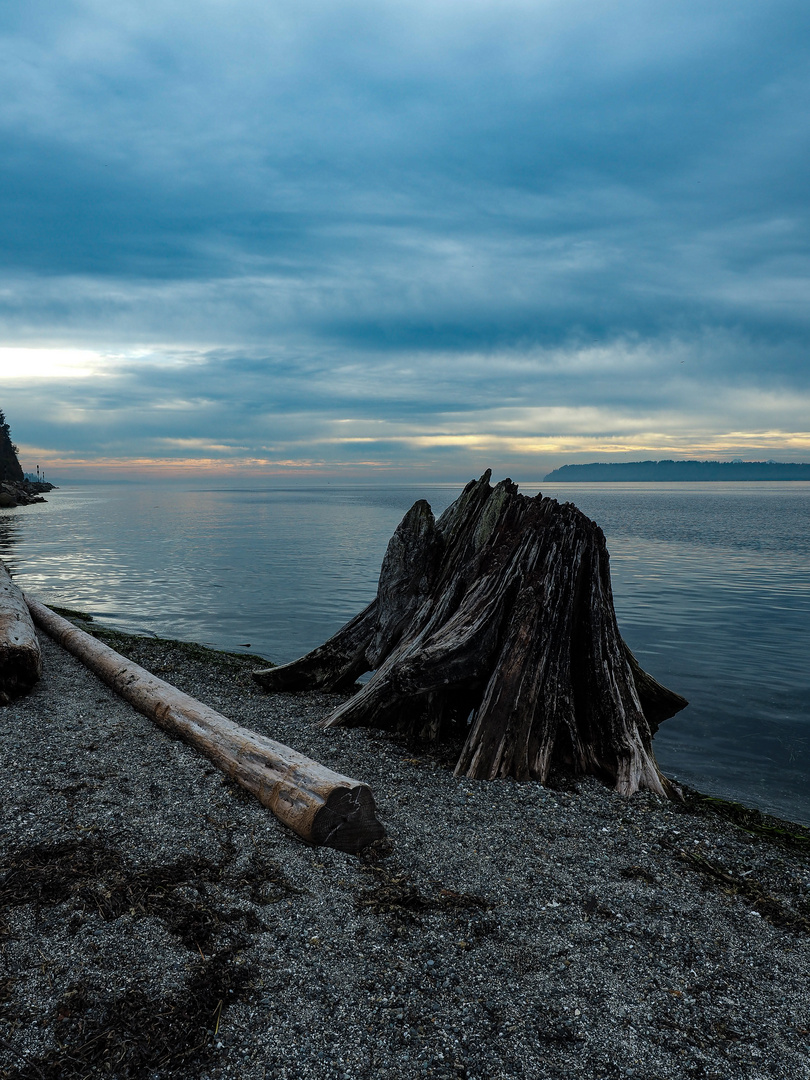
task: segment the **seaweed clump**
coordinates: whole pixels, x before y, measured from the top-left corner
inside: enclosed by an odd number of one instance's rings
[[[486,910],[491,906],[483,897],[459,892],[444,886],[438,885],[433,895],[427,895],[411,882],[402,869],[371,864],[364,868],[376,878],[375,886],[360,891],[356,901],[358,908],[379,915],[387,915],[397,922],[421,925],[420,914],[430,911],[458,911],[468,909]]]
[[[700,815],[713,815],[731,822],[743,831],[782,848],[810,852],[810,829],[764,814],[758,809],[746,806],[738,802],[704,794],[696,790],[683,786],[685,808],[692,813]]]
[[[207,898],[205,886],[222,880],[227,871],[227,858],[216,861],[191,855],[165,866],[129,867],[116,850],[92,839],[28,846],[0,862],[0,910],[31,903],[38,909],[72,900],[74,929],[78,927],[81,913],[96,913],[109,923],[128,913],[137,917],[156,916],[189,949],[206,950],[227,924],[240,923],[250,931],[262,927],[254,913],[238,909],[225,909]],[[278,897],[279,892],[296,891],[274,865],[259,866],[254,858],[254,869],[265,872],[252,875],[249,883],[251,900],[265,905]]]
[[[131,866],[117,849],[98,840],[82,839],[24,847],[0,860],[0,934],[11,936],[6,916],[13,907],[32,906],[38,919],[42,909],[66,904],[70,931],[77,933],[87,915],[113,922],[125,914],[134,919],[156,917],[189,952],[185,983],[161,995],[136,981],[116,995],[94,993],[83,981],[75,981],[61,995],[49,1020],[57,1045],[43,1053],[0,1070],[1,1080],[77,1080],[97,1075],[113,1075],[121,1080],[145,1080],[156,1075],[199,1075],[199,1065],[215,1055],[222,1016],[229,1005],[250,995],[257,973],[239,956],[249,945],[248,935],[266,929],[253,909],[225,907],[210,886],[226,880],[256,904],[267,905],[298,889],[288,881],[279,867],[257,852],[241,873],[232,865],[236,851],[227,844],[218,860],[188,855],[168,865]],[[14,979],[0,985],[0,1009],[16,1027],[26,1019],[14,1013]]]
[[[4,1080],[81,1080],[94,1075],[112,1075],[123,1080],[141,1080],[156,1075],[182,1075],[208,1058],[218,1031],[223,1007],[243,996],[251,984],[252,971],[246,966],[234,965],[235,949],[231,946],[214,955],[197,970],[180,992],[155,1000],[141,987],[132,987],[100,1009],[81,983],[71,986],[59,1003],[56,1020],[59,1045],[49,1052],[2,1073]]]
[[[677,858],[692,869],[702,874],[706,882],[711,884],[729,896],[738,896],[747,900],[754,911],[771,924],[796,933],[810,933],[810,918],[795,912],[782,903],[779,899],[768,893],[757,879],[732,873],[707,858],[700,852],[691,852],[682,850],[677,853]]]

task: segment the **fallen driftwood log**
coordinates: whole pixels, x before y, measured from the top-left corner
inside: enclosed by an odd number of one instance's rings
[[[166,730],[186,740],[268,807],[281,821],[308,842],[354,853],[386,834],[377,818],[373,795],[367,785],[337,773],[286,746],[243,727],[149,673],[28,596],[25,600],[36,623],[138,710]]]
[[[40,677],[42,672],[41,651],[36,632],[21,590],[15,585],[5,564],[0,560],[0,704],[5,704],[30,690]]]
[[[486,779],[505,777],[546,780],[555,762],[605,778],[626,795],[644,787],[662,795],[677,796],[676,788],[660,773],[652,751],[652,737],[661,722],[688,703],[644,672],[619,634],[613,603],[607,550],[602,530],[574,506],[547,498],[522,496],[510,479],[490,487],[490,472],[470,484],[436,522],[427,501],[416,502],[387,545],[376,599],[324,645],[291,664],[252,673],[267,689],[335,688],[350,685],[367,669],[375,673],[360,691],[334,711],[324,725],[370,725],[437,740],[450,737],[465,739],[455,774]]]

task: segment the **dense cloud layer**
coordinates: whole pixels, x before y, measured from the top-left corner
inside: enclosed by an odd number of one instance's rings
[[[809,461],[807,182],[810,114],[805,48],[810,12],[804,3],[460,3],[326,4],[207,0],[197,5],[99,0],[54,6],[36,1],[4,9],[0,59],[0,185],[0,328],[0,394],[18,443],[66,472],[68,461],[227,459],[256,468],[406,468],[463,476],[483,462],[535,477],[557,462],[602,456],[760,456]]]

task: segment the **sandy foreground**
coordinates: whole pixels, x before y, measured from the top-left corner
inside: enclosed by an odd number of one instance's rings
[[[318,721],[340,700],[332,694],[268,695],[249,678],[255,661],[147,638],[105,637],[106,641],[156,674],[236,720],[371,785],[390,838],[357,857],[305,845],[195,752],[141,717],[63,650],[43,639],[45,676],[30,696],[2,709],[0,883],[0,1076],[6,1080],[94,1077],[297,1078],[566,1078],[810,1078],[810,832],[749,817],[752,835],[707,801],[686,809],[644,795],[625,800],[592,779],[556,787],[454,779],[451,762],[375,731],[318,729]]]

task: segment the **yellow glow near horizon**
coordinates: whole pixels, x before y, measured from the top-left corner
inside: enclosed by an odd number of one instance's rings
[[[610,460],[708,459],[727,460],[738,455],[757,461],[778,456],[787,460],[805,457],[810,449],[810,436],[806,433],[771,433],[758,445],[745,445],[756,437],[748,433],[729,433],[713,439],[695,439],[680,444],[659,438],[639,441],[556,437],[545,442],[535,440],[500,440],[481,435],[479,444],[473,444],[468,437],[457,443],[449,440],[427,439],[423,442],[409,441],[412,449],[426,450],[453,447],[475,453],[479,461],[492,459],[511,460],[508,468],[534,469],[541,458],[543,472],[560,464],[580,460],[585,456]],[[363,457],[337,459],[331,456],[306,455],[296,458],[253,456],[216,457],[205,451],[195,457],[70,457],[40,449],[27,448],[26,459],[43,465],[50,478],[60,474],[69,482],[70,477],[186,478],[212,476],[281,476],[296,473],[311,476],[395,471],[435,469],[439,463],[449,469],[451,465],[447,459],[428,461],[415,458],[373,457],[373,446],[365,443]],[[456,472],[462,465],[457,459],[453,466]]]
[[[505,435],[493,432],[474,434],[445,432],[429,434],[343,437],[324,441],[336,445],[372,444],[382,441],[424,450],[434,448],[457,448],[463,450],[521,455],[554,454],[649,454],[656,458],[708,456],[728,456],[743,452],[765,453],[810,450],[810,433],[769,431],[756,433],[735,432],[683,437],[670,433],[645,433],[618,435],[588,435],[577,433],[561,433],[542,437],[536,436]]]
[[[104,363],[102,355],[94,351],[74,348],[52,348],[13,346],[0,346],[0,378],[7,379],[51,378],[83,378],[98,374]]]

